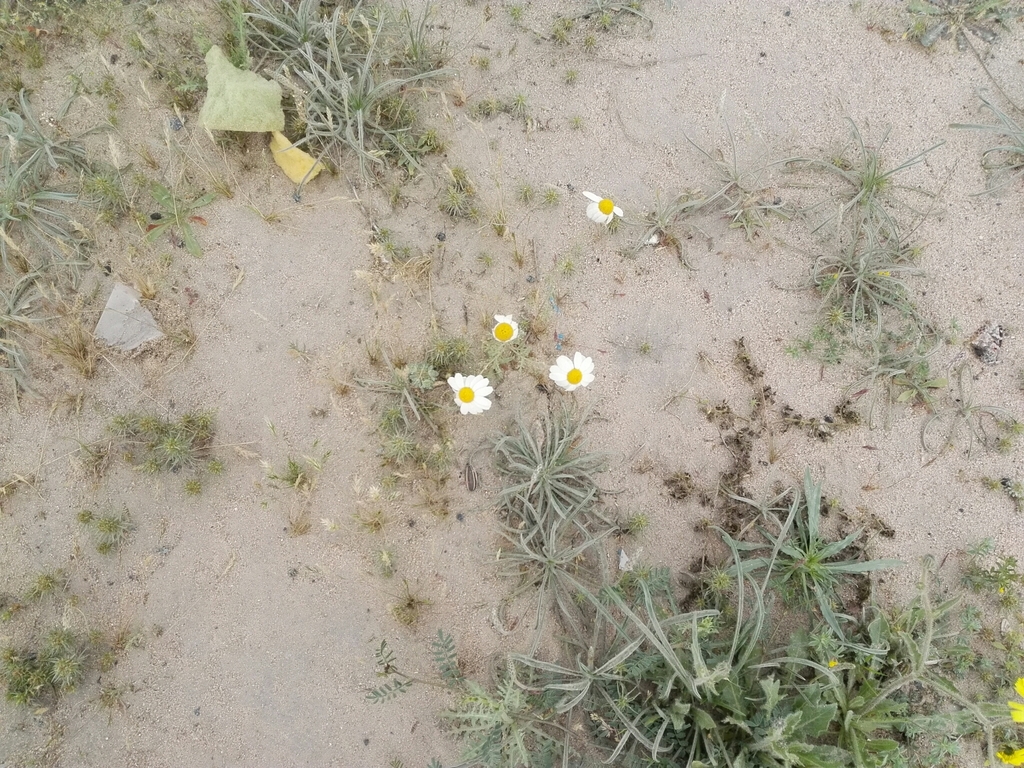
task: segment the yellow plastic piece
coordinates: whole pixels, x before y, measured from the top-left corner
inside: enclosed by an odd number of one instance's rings
[[[292,142],[280,132],[273,131],[270,146],[275,161],[293,183],[298,184],[310,181],[318,175],[323,168],[323,164],[314,160],[307,152],[292,146]]]

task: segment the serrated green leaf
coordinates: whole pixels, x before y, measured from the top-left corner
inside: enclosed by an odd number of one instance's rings
[[[782,699],[780,692],[780,682],[773,677],[768,677],[770,678],[758,680],[764,692],[765,698],[762,708],[768,717],[771,717],[774,710],[777,705]]]
[[[802,727],[802,734],[808,737],[817,738],[826,732],[837,715],[837,707],[834,703],[828,705],[805,705],[801,710],[803,714]]]

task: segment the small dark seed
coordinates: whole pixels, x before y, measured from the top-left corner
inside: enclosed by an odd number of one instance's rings
[[[467,487],[470,492],[475,491],[479,485],[479,476],[477,471],[471,464],[467,462],[464,469],[464,476]]]

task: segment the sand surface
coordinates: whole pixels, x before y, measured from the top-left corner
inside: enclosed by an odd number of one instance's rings
[[[530,644],[530,603],[511,604],[499,633],[492,616],[515,584],[497,574],[494,499],[500,485],[485,448],[516,417],[530,424],[566,401],[591,410],[586,446],[608,456],[603,505],[612,518],[645,512],[651,525],[639,538],[610,542],[640,561],[685,570],[714,544],[694,526],[712,514],[696,497],[673,500],[663,480],[688,471],[699,488],[713,490],[731,455],[701,405],[726,401],[743,416],[757,393],[733,360],[740,337],[777,398],[744,487],[757,499],[811,471],[858,525],[868,525],[871,556],[940,559],[986,537],[1021,557],[1020,519],[1010,498],[985,488],[981,477],[1021,477],[1021,455],[955,447],[937,456],[918,439],[925,409],[895,406],[877,429],[851,425],[824,441],[782,422],[782,404],[814,419],[829,415],[860,376],[856,367],[786,353],[817,322],[821,296],[808,288],[810,269],[828,239],[811,232],[821,212],[776,221],[750,239],[713,214],[680,228],[686,265],[668,248],[650,246],[624,257],[641,233],[643,212],[687,189],[714,189],[715,169],[689,142],[728,155],[730,131],[740,168],[758,169],[758,186],[796,208],[834,199],[834,182],[803,189],[771,162],[790,157],[828,158],[849,143],[851,119],[890,166],[944,141],[898,183],[938,193],[938,203],[914,233],[924,274],[908,279],[921,313],[950,336],[933,361],[938,372],[960,358],[969,335],[986,320],[1002,323],[1010,333],[997,366],[966,358],[976,400],[1024,415],[1020,382],[1024,222],[1020,183],[989,196],[979,157],[989,138],[949,124],[991,121],[975,92],[1001,99],[976,57],[943,40],[930,51],[900,38],[908,20],[897,3],[645,2],[654,24],[624,22],[596,35],[594,50],[547,41],[556,3],[528,2],[517,26],[503,3],[436,1],[435,31],[449,42],[455,76],[417,101],[425,123],[438,129],[448,148],[405,186],[398,206],[349,167],[311,182],[298,203],[261,141],[220,151],[187,113],[181,131],[167,128],[173,115],[135,53],[116,34],[73,51],[58,44],[46,69],[25,73],[44,117],[66,93],[68,71],[90,80],[112,72],[125,96],[113,141],[152,178],[228,178],[235,196],[204,207],[200,259],[163,240],[150,245],[130,219],[116,229],[96,223],[94,261],[81,292],[84,317],[93,324],[113,284],[151,281],[156,295],[146,303],[168,336],[133,356],[103,348],[96,375],[87,380],[40,348],[33,356],[34,394],[15,401],[5,381],[0,394],[0,475],[30,478],[0,502],[2,590],[19,595],[39,569],[66,567],[74,602],[54,598],[36,620],[43,626],[55,615],[82,632],[130,626],[139,640],[108,673],[93,670],[77,691],[46,713],[0,706],[0,764],[74,766],[359,766],[457,764],[460,747],[445,735],[436,715],[452,700],[422,685],[385,706],[364,700],[376,684],[373,652],[385,638],[410,673],[430,672],[428,644],[440,628],[454,634],[467,675],[486,681],[497,658]],[[494,314],[543,317],[547,327],[527,365],[503,379],[487,414],[461,418],[453,406],[440,416],[452,437],[457,466],[441,489],[413,476],[398,483],[394,498],[370,498],[384,476],[375,429],[382,399],[355,382],[386,375],[371,357],[413,361],[438,330],[482,343]],[[185,495],[181,476],[144,473],[114,455],[100,480],[82,469],[78,446],[102,440],[112,417],[130,410],[176,416],[193,409],[214,409],[223,475],[205,477],[199,496]],[[117,554],[98,555],[76,515],[82,509],[128,509],[138,528]],[[992,76],[1021,101],[1024,36],[1017,27],[990,46],[974,39]],[[437,209],[446,167],[463,167],[478,189],[481,221],[453,221]],[[594,359],[596,382],[572,394],[537,390],[556,355],[579,350]],[[374,226],[432,259],[426,275],[409,274],[381,262],[369,247]],[[303,495],[267,479],[290,456],[324,457],[313,488]],[[614,234],[587,219],[585,190],[612,197],[626,215]],[[526,95],[530,119],[472,117],[472,103]],[[402,626],[391,612],[406,586],[429,602],[415,626]],[[100,98],[77,101],[65,124],[85,127],[103,116]],[[523,184],[561,193],[558,205],[524,204],[516,195]],[[107,712],[95,700],[103,682],[124,686],[123,709]],[[352,514],[382,507],[389,522],[378,535],[359,528]],[[382,547],[394,553],[396,574],[384,579],[373,559]],[[470,493],[459,474],[467,459],[480,471],[480,486]],[[879,585],[896,591],[915,580],[913,565]],[[498,237],[487,220],[500,209],[513,236]],[[0,640],[16,639],[25,627],[0,624]],[[145,147],[161,167],[149,170],[140,159]],[[103,136],[88,146],[109,152]],[[568,14],[584,4],[557,3]]]

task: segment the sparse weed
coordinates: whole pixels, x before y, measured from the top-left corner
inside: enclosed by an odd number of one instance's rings
[[[396,567],[394,554],[391,549],[384,548],[374,551],[374,562],[382,577],[386,578],[390,578],[394,575]]]
[[[506,342],[499,342],[493,339],[486,339],[483,345],[483,351],[484,361],[482,367],[481,374],[488,378],[493,384],[500,382],[508,370],[521,370],[532,356],[532,352],[526,341],[526,328],[519,338]]]
[[[976,403],[973,394],[973,379],[967,364],[962,364],[957,368],[953,381],[952,404],[946,408],[939,409],[923,422],[920,432],[920,442],[925,451],[941,453],[956,445],[958,440],[965,435],[966,445],[966,454],[969,458],[976,442],[989,450],[999,449],[1020,432],[1019,423],[1009,411],[1001,407]],[[930,433],[938,428],[942,434],[941,444],[935,447],[929,439]]]
[[[942,348],[939,344],[931,342],[921,335],[907,339],[886,330],[879,336],[871,340],[868,364],[862,377],[848,388],[846,397],[851,397],[850,393],[856,390],[856,396],[866,395],[870,398],[866,422],[871,429],[879,425],[877,412],[885,413],[881,423],[888,425],[888,406],[895,404],[921,405],[930,410],[934,408],[938,395],[949,385],[945,376],[936,376],[931,367],[931,358]]]
[[[115,168],[99,168],[83,176],[81,194],[82,202],[96,207],[98,220],[110,225],[115,225],[131,210],[132,204],[122,176]]]
[[[146,229],[146,238],[150,243],[164,235],[170,236],[173,242],[185,247],[191,255],[198,258],[202,256],[202,250],[192,228],[194,222],[205,226],[207,222],[204,217],[194,214],[196,210],[209,204],[217,197],[216,193],[207,193],[191,201],[180,200],[164,185],[155,182],[151,185],[150,193],[161,210],[149,214]],[[180,240],[173,239],[180,233]]]
[[[9,646],[5,648],[0,656],[0,677],[6,684],[6,697],[12,703],[23,706],[37,706],[48,698],[56,700],[66,693],[73,691],[84,676],[86,656],[83,642],[72,632],[63,628],[55,628],[44,638],[38,638],[33,646],[18,649]]]
[[[50,595],[64,592],[68,588],[69,578],[66,572],[61,569],[39,572],[32,581],[26,593],[26,601],[37,602]]]
[[[390,396],[394,399],[399,410],[394,417],[395,427],[399,418],[406,430],[414,430],[420,422],[425,422],[436,430],[430,417],[435,407],[434,403],[427,399],[427,395],[433,388],[438,379],[438,371],[428,363],[414,363],[401,368],[392,368],[392,377],[388,381],[356,379],[357,384],[371,391]]]
[[[100,515],[90,510],[82,510],[77,517],[78,521],[89,528],[99,553],[106,554],[116,551],[126,542],[135,528],[132,518],[127,510],[112,512]]]
[[[989,186],[985,191],[992,192],[1000,189],[1014,182],[1024,174],[1024,129],[1011,117],[1002,111],[983,95],[978,93],[984,108],[988,109],[998,120],[999,125],[961,124],[952,124],[950,128],[974,130],[995,134],[1000,143],[983,151],[981,157],[982,168],[992,173],[992,179],[1002,178],[1003,180]]]
[[[407,581],[403,581],[403,593],[399,598],[399,602],[391,606],[392,613],[401,624],[409,626],[415,625],[419,621],[422,611],[432,603],[412,592]]]
[[[997,28],[1009,29],[1009,22],[1020,18],[1024,13],[1018,4],[1012,0],[911,0],[907,9],[914,20],[905,36],[926,48],[932,47],[939,39],[954,39],[959,50],[964,51],[973,47],[967,35],[971,33],[986,43],[994,43],[998,37]]]
[[[599,543],[617,528],[594,508],[599,491],[593,476],[603,465],[603,457],[579,451],[580,431],[585,419],[564,410],[546,418],[539,437],[525,424],[519,423],[495,442],[496,466],[505,483],[499,496],[499,509],[503,517],[502,534],[510,546],[499,551],[498,559],[507,573],[522,578],[514,595],[536,589],[537,601],[532,648],[537,649],[551,605],[557,606],[559,619],[579,637],[582,630],[582,617],[574,596],[592,583],[602,551]]]
[[[115,417],[110,424],[110,430],[121,442],[122,447],[133,461],[149,471],[164,471],[177,472],[198,467],[209,454],[212,445],[214,432],[214,415],[212,411],[192,411],[173,421],[157,416],[138,413],[128,413]]]
[[[701,208],[713,207],[721,210],[723,214],[730,219],[730,228],[743,230],[748,241],[753,241],[755,235],[766,230],[772,217],[789,220],[791,213],[782,200],[767,183],[765,175],[770,166],[764,165],[748,170],[741,169],[736,143],[730,126],[726,121],[724,125],[728,141],[728,154],[721,150],[709,152],[687,137],[690,144],[714,166],[719,176],[719,188],[705,199]]]
[[[807,605],[816,604],[825,622],[837,638],[846,643],[846,636],[834,608],[838,601],[837,590],[843,579],[852,574],[864,574],[879,570],[895,568],[903,564],[899,560],[885,559],[862,561],[855,545],[864,530],[857,530],[837,541],[828,541],[823,534],[821,484],[814,483],[807,469],[802,488],[790,490],[791,499],[785,521],[777,516],[773,505],[782,498],[759,507],[761,516],[768,527],[759,527],[767,542],[760,548],[745,546],[745,551],[765,554],[744,558],[742,565],[743,572],[736,575],[745,577],[764,569],[775,575],[776,585],[784,596],[800,599]]]
[[[464,169],[457,167],[447,169],[450,179],[442,198],[440,206],[441,210],[454,219],[465,218],[476,218],[476,192]]]
[[[293,93],[304,120],[305,134],[295,145],[309,145],[314,152],[337,154],[343,149],[354,155],[364,175],[385,169],[389,164],[419,171],[421,157],[432,149],[416,126],[417,116],[408,99],[414,89],[453,74],[442,67],[447,56],[443,42],[430,41],[429,7],[417,19],[406,9],[392,11],[379,6],[372,14],[354,13],[340,5],[328,16],[322,16],[318,4],[304,3],[295,6],[252,0],[252,12],[246,14],[249,44],[289,75],[277,78]]]
[[[644,230],[632,249],[636,254],[643,248],[650,245],[667,248],[676,255],[682,265],[692,269],[684,254],[681,241],[674,231],[678,222],[698,211],[707,204],[708,199],[691,192],[685,192],[663,201],[660,195],[656,198],[655,207],[644,216]]]
[[[19,278],[7,292],[0,285],[0,373],[9,374],[13,383],[15,398],[23,391],[30,390],[29,379],[28,355],[26,345],[30,338],[29,332],[32,326],[43,321],[31,315],[35,305],[43,299],[36,283],[42,274],[35,272]]]
[[[967,561],[961,577],[963,583],[971,592],[993,598],[1005,610],[1013,610],[1018,607],[1020,600],[1020,592],[1024,585],[1024,575],[1019,571],[1017,557],[1003,553],[997,553],[994,543],[990,539],[986,539],[967,549]]]
[[[903,318],[918,319],[917,309],[912,302],[905,278],[923,273],[916,263],[917,250],[897,241],[876,236],[876,229],[857,229],[843,242],[834,246],[832,252],[818,257],[812,269],[812,283],[822,295],[823,307],[840,309],[840,318],[847,319],[854,328],[862,331],[867,324],[867,338],[877,337],[881,333],[886,310],[892,310]],[[857,334],[853,340],[857,345],[864,342],[864,334]]]
[[[649,516],[645,513],[636,513],[627,518],[623,525],[620,526],[620,530],[628,535],[635,536],[641,534],[649,528],[650,522]]]
[[[468,339],[440,333],[433,337],[429,343],[426,353],[426,365],[437,371],[432,378],[427,370],[419,370],[420,379],[417,383],[417,387],[422,390],[427,390],[431,388],[438,377],[445,378],[457,372],[466,368],[469,362],[471,349]]]
[[[55,266],[70,266],[74,275],[85,264],[84,251],[89,238],[68,209],[80,199],[78,193],[50,185],[52,178],[69,173],[74,179],[90,170],[84,149],[76,139],[50,140],[32,113],[24,90],[19,95],[20,112],[0,105],[0,124],[9,140],[0,147],[0,266],[13,274],[25,274]]]
[[[925,161],[929,154],[946,142],[941,141],[891,168],[886,168],[880,155],[889,134],[888,129],[875,147],[866,145],[858,127],[852,120],[848,120],[853,140],[834,157],[826,160],[799,158],[791,158],[782,162],[789,171],[819,170],[830,174],[845,183],[846,189],[841,194],[842,202],[834,213],[828,214],[812,231],[817,231],[830,224],[834,224],[837,231],[841,230],[845,220],[854,219],[847,224],[852,231],[871,233],[876,243],[883,246],[900,242],[900,227],[889,206],[905,208],[916,218],[925,218],[936,195],[919,188],[895,184],[894,177],[901,172]],[[929,202],[926,210],[918,210],[893,195],[896,190],[907,192],[926,198]],[[854,151],[853,157],[847,157],[851,145]]]
[[[285,465],[280,469],[268,468],[267,476],[270,481],[277,483],[286,488],[292,489],[302,494],[308,494],[314,489],[318,476],[322,472],[324,464],[331,454],[329,450],[318,456],[310,456],[306,455],[296,458],[287,455]]]
[[[370,533],[377,534],[381,533],[386,525],[387,519],[383,510],[378,508],[371,511],[360,511],[353,515],[354,520],[360,528]]]
[[[400,669],[395,656],[386,640],[382,640],[375,654],[377,676],[390,680],[368,693],[366,699],[373,703],[385,703],[408,691],[413,684],[421,684],[441,688],[452,688],[460,686],[465,682],[461,671],[453,637],[439,628],[436,637],[430,642],[431,654],[438,673],[438,680],[429,680],[409,675]],[[432,766],[437,761],[430,761]]]

